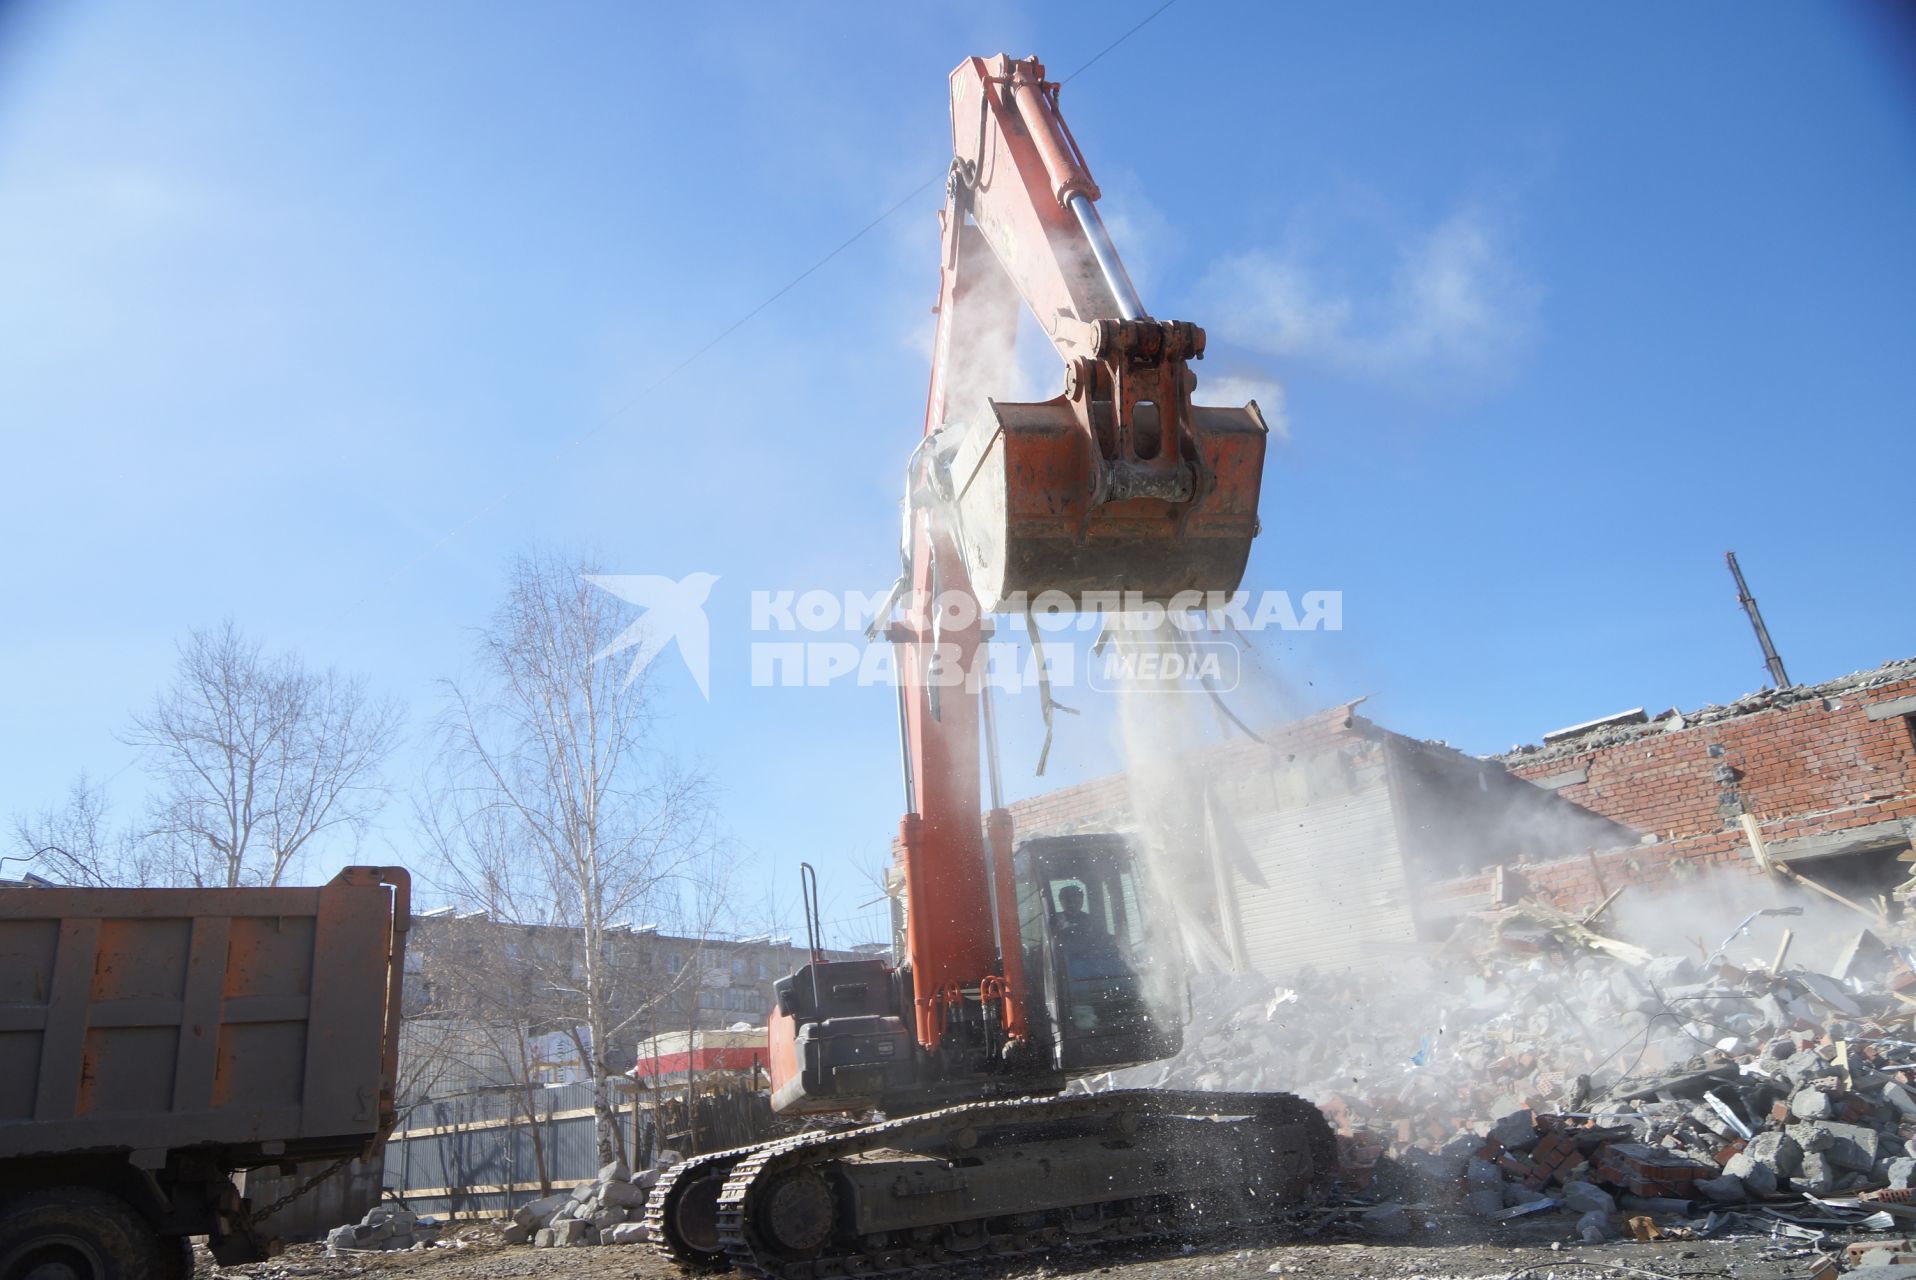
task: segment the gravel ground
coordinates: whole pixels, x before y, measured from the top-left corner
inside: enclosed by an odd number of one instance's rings
[[[1753,1236],[1705,1241],[1615,1242],[1597,1247],[1573,1243],[1570,1218],[1558,1223],[1512,1224],[1489,1236],[1477,1228],[1446,1238],[1434,1231],[1400,1242],[1362,1241],[1349,1236],[1305,1240],[1277,1235],[1246,1237],[1195,1248],[1177,1245],[1065,1248],[1045,1259],[954,1268],[941,1274],[951,1280],[1118,1277],[1122,1280],[1185,1280],[1198,1274],[1217,1280],[1317,1280],[1631,1280],[1710,1280],[1802,1280],[1817,1254],[1798,1243]],[[327,1259],[317,1246],[298,1246],[271,1262],[224,1270],[202,1265],[202,1280],[249,1277],[259,1280],[293,1280],[298,1277],[416,1277],[420,1280],[504,1280],[509,1277],[566,1277],[579,1280],[679,1280],[682,1273],[645,1246],[537,1250],[501,1246],[489,1228],[473,1227],[454,1233],[454,1244],[408,1253]]]

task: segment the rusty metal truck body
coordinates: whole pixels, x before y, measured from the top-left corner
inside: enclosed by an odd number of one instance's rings
[[[313,1160],[347,1159],[373,1150],[393,1124],[403,951],[410,909],[408,876],[398,867],[351,867],[322,887],[213,889],[0,889],[0,1280],[18,1273],[101,1277],[175,1274],[186,1262],[185,1237],[206,1234],[221,1261],[247,1261],[266,1249],[230,1176],[235,1170]],[[86,1228],[104,1215],[108,1230]]]

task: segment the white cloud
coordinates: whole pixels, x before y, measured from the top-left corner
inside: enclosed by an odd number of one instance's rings
[[[1510,375],[1526,350],[1537,323],[1539,291],[1514,258],[1499,223],[1480,207],[1465,207],[1430,228],[1388,242],[1344,240],[1335,256],[1311,238],[1293,234],[1274,250],[1252,252],[1224,260],[1206,276],[1202,292],[1213,301],[1205,308],[1214,333],[1233,345],[1301,365],[1390,382],[1417,390],[1453,390],[1499,383]],[[1371,272],[1371,284],[1360,283],[1365,264],[1385,262],[1389,269]]]

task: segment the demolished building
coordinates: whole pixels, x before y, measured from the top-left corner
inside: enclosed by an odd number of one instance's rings
[[[1812,686],[1771,689],[1696,712],[1629,713],[1546,735],[1544,743],[1485,758],[1394,732],[1357,713],[1358,701],[1208,749],[1184,765],[1195,800],[1180,812],[1139,814],[1131,778],[1115,774],[1019,801],[1010,806],[1020,836],[1169,825],[1160,842],[1203,851],[1202,875],[1179,875],[1183,913],[1204,919],[1185,939],[1199,968],[1281,975],[1303,968],[1373,970],[1446,937],[1471,913],[1533,897],[1565,910],[1588,910],[1626,888],[1682,881],[1712,870],[1789,875],[1853,903],[1890,893],[1909,878],[1908,854],[1916,817],[1916,658]]]
[[[1500,764],[1397,734],[1358,714],[1353,703],[1210,748],[1186,766],[1192,803],[1175,813],[1156,803],[1140,814],[1126,775],[1104,777],[1017,802],[1010,807],[1020,837],[1158,826],[1162,844],[1202,852],[1207,865],[1180,868],[1180,911],[1192,960],[1203,968],[1281,974],[1307,966],[1325,969],[1378,967],[1408,949],[1446,937],[1464,908],[1457,898],[1434,889],[1553,856],[1561,849],[1633,847],[1640,833],[1517,777]]]

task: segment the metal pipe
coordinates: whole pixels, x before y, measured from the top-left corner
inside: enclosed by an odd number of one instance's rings
[[[1093,202],[1082,193],[1074,193],[1069,197],[1068,206],[1076,217],[1088,240],[1093,254],[1116,301],[1121,319],[1134,320],[1146,317],[1145,308],[1105,228]]]
[[[805,917],[809,951],[813,962],[822,961],[822,921],[819,909],[817,872],[810,862],[801,862],[800,867],[802,909]]]
[[[802,906],[805,914],[809,948],[813,1011],[822,1011],[819,983],[819,970],[824,959],[822,949],[822,921],[818,906],[817,874],[810,862],[800,862]],[[690,1068],[688,1059],[688,1081]]]
[[[1022,961],[1015,944],[1007,946],[1007,938],[1016,939],[1015,925],[1008,928],[1005,913],[1016,904],[1010,865],[1011,819],[1003,804],[999,749],[991,682],[985,680],[980,691],[980,717],[983,733],[990,801],[986,822],[986,879],[994,942],[1001,969],[1014,994],[1006,1013],[1008,1035],[1019,1040],[1027,1034],[1018,1006],[1023,997]],[[995,633],[995,623],[988,618],[981,620],[980,644],[988,672],[989,646]]]
[[[1003,807],[999,753],[991,688],[988,682],[981,691],[980,705],[985,736],[985,745],[991,807],[995,810]]]
[[[1750,593],[1734,552],[1726,552],[1726,561],[1735,581],[1739,602],[1750,620],[1765,658],[1765,663],[1773,682],[1779,690],[1791,687],[1782,659],[1773,644],[1754,598]]]
[[[917,812],[917,805],[910,744],[907,711],[907,689],[902,670],[903,654],[901,645],[895,651],[901,664],[897,685],[898,701],[898,721],[905,810],[908,814]]]

